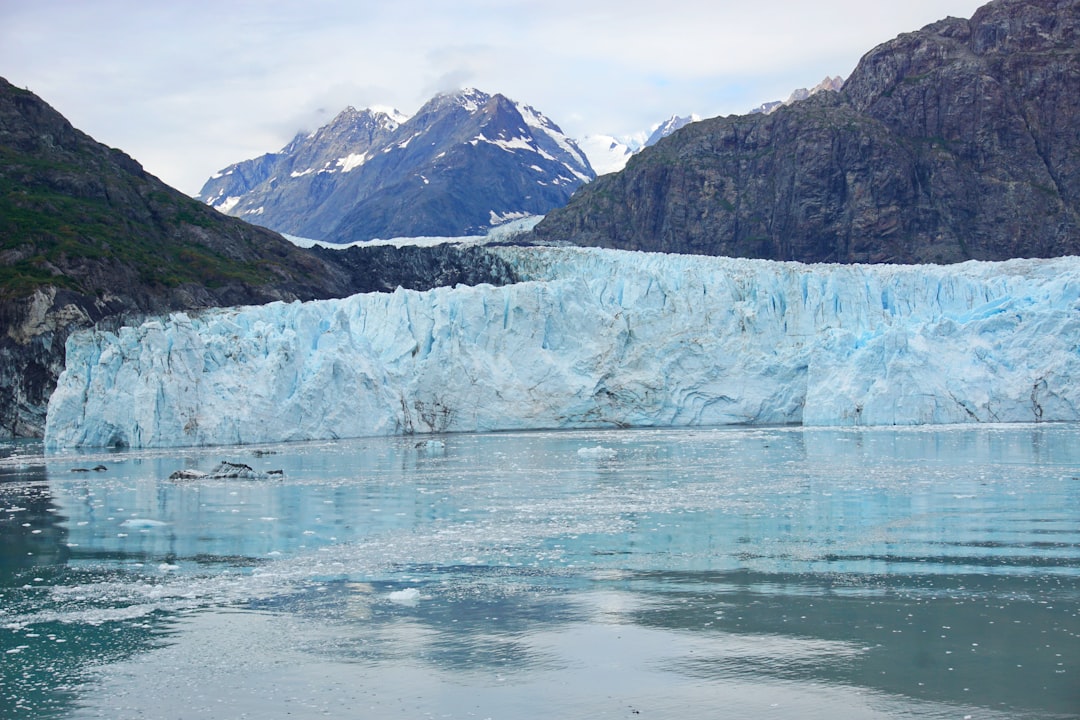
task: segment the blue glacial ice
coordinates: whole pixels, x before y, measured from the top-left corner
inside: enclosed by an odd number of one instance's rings
[[[1077,421],[1080,417],[1080,269],[1080,258],[932,266],[819,265],[572,248],[496,248],[528,281],[503,287],[483,286],[366,294],[335,300],[222,309],[195,316],[179,313],[114,332],[91,330],[70,337],[65,370],[49,405],[45,445],[51,450],[84,446],[159,447],[273,442],[408,433],[534,429],[744,424],[875,425],[983,422]]]

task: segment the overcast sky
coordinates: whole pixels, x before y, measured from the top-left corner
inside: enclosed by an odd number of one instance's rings
[[[0,75],[16,86],[29,88],[95,139],[126,151],[162,180],[193,195],[210,175],[234,162],[281,149],[298,131],[315,129],[346,107],[393,106],[410,115],[436,92],[471,86],[535,106],[576,139],[594,133],[625,136],[644,131],[672,114],[712,116],[742,112],[833,75],[848,76],[864,53],[880,43],[949,15],[968,18],[983,3],[976,0],[737,0],[378,0],[0,0]]]

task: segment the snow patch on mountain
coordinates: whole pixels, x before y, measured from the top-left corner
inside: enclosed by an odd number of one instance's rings
[[[366,152],[357,154],[353,153],[337,160],[336,165],[340,168],[342,172],[348,172],[364,164],[368,159],[368,155]]]
[[[490,213],[490,224],[493,228],[514,221],[532,217],[531,213],[525,212],[506,212],[498,213],[493,210]]]
[[[222,213],[228,213],[237,206],[241,199],[239,196],[230,196],[214,206]]]
[[[537,153],[546,159],[553,160],[555,159],[538,148],[525,137],[516,137],[508,139],[490,139],[486,137],[481,133],[470,142],[475,145],[479,142],[485,142],[496,146],[508,152],[513,152],[516,150],[524,150]]]

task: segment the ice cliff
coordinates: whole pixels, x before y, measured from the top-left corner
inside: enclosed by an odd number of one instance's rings
[[[82,446],[172,446],[272,442],[381,434],[550,428],[785,423],[828,425],[1073,421],[1080,416],[1080,258],[932,266],[819,265],[572,248],[493,248],[529,281],[498,288],[489,285],[356,295],[345,299],[227,309],[196,317],[180,314],[111,332],[85,331],[68,339],[66,368],[48,407],[46,445],[50,450]]]

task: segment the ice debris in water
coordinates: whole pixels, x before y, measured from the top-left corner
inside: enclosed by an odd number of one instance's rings
[[[206,478],[209,475],[206,472],[192,469],[183,469],[172,472],[169,477],[170,480],[194,480]]]
[[[122,527],[134,529],[151,529],[161,527],[168,524],[166,522],[152,519],[140,518],[130,518],[121,523]]]
[[[169,476],[170,480],[224,479],[264,479],[272,477],[279,477],[284,474],[279,470],[272,470],[268,472],[261,472],[255,470],[247,464],[221,461],[217,467],[209,473],[190,469],[177,470]]]
[[[417,588],[408,588],[400,590],[389,592],[388,599],[394,603],[404,605],[413,605],[417,604],[421,597],[420,592]]]
[[[446,446],[444,442],[440,440],[428,439],[416,443],[415,447],[419,450],[428,455],[440,455],[445,453]]]
[[[86,330],[68,339],[66,367],[50,400],[45,435],[47,450],[96,446],[155,447],[249,444],[379,435],[540,429],[772,424],[837,425],[906,425],[939,423],[1080,421],[1080,258],[971,262],[946,266],[820,265],[595,249],[591,248],[492,248],[527,282],[362,294],[340,299],[213,310],[195,317],[179,313],[115,331]]]
[[[602,459],[614,459],[617,455],[617,451],[611,448],[605,447],[601,445],[581,448],[577,451],[578,456],[585,458]]]

